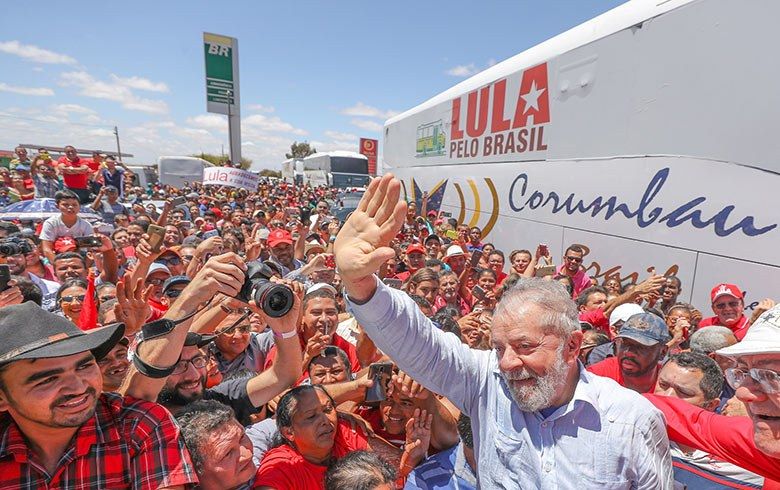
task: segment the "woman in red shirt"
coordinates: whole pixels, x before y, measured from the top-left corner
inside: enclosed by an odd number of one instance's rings
[[[254,488],[269,490],[324,490],[324,477],[329,464],[355,450],[369,450],[377,453],[395,467],[399,467],[402,479],[423,459],[428,448],[432,415],[417,411],[407,427],[406,445],[403,452],[377,436],[368,436],[360,429],[352,427],[348,421],[338,417],[333,400],[320,385],[304,385],[292,389],[282,397],[277,407],[277,425],[280,437],[279,445],[268,451],[262,461],[254,482]]]

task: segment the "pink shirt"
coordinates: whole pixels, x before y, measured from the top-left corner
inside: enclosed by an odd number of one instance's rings
[[[585,289],[591,286],[591,282],[589,277],[583,269],[579,269],[575,276],[569,276],[573,283],[574,287],[573,299],[576,299],[579,293]],[[561,264],[556,270],[557,274],[562,275],[567,275],[565,271],[565,264]]]

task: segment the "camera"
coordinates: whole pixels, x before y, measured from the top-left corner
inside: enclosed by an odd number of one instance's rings
[[[254,300],[256,305],[260,307],[267,316],[274,318],[278,318],[287,314],[293,306],[294,298],[292,290],[285,285],[273,283],[269,280],[275,273],[269,266],[260,262],[247,262],[246,278],[238,297],[241,301],[248,302]]]
[[[33,250],[27,241],[19,238],[6,238],[0,242],[0,255],[5,256],[12,256],[29,253]]]

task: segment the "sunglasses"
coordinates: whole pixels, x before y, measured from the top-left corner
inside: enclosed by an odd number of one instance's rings
[[[150,285],[158,286],[162,285],[165,281],[164,279],[154,278],[150,279],[146,279],[145,284]]]
[[[83,303],[85,299],[85,295],[69,295],[65,296],[62,296],[60,299],[61,302],[66,303],[71,303],[76,302]]]
[[[567,261],[576,263],[580,263],[584,260],[582,258],[567,256],[565,257]]]
[[[165,265],[172,265],[176,266],[181,264],[181,259],[178,257],[171,257],[167,258],[159,258],[154,262],[159,263]]]
[[[771,394],[780,393],[780,374],[772,370],[755,368],[750,369],[734,368],[727,368],[724,374],[729,385],[736,390],[742,386],[750,379],[756,382],[760,386],[762,391],[767,394]]]

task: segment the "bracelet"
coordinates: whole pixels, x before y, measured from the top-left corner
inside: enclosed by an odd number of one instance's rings
[[[296,329],[295,329],[288,332],[279,333],[274,331],[274,334],[273,332],[274,337],[284,339],[288,339],[294,337],[298,335],[298,333]]]

